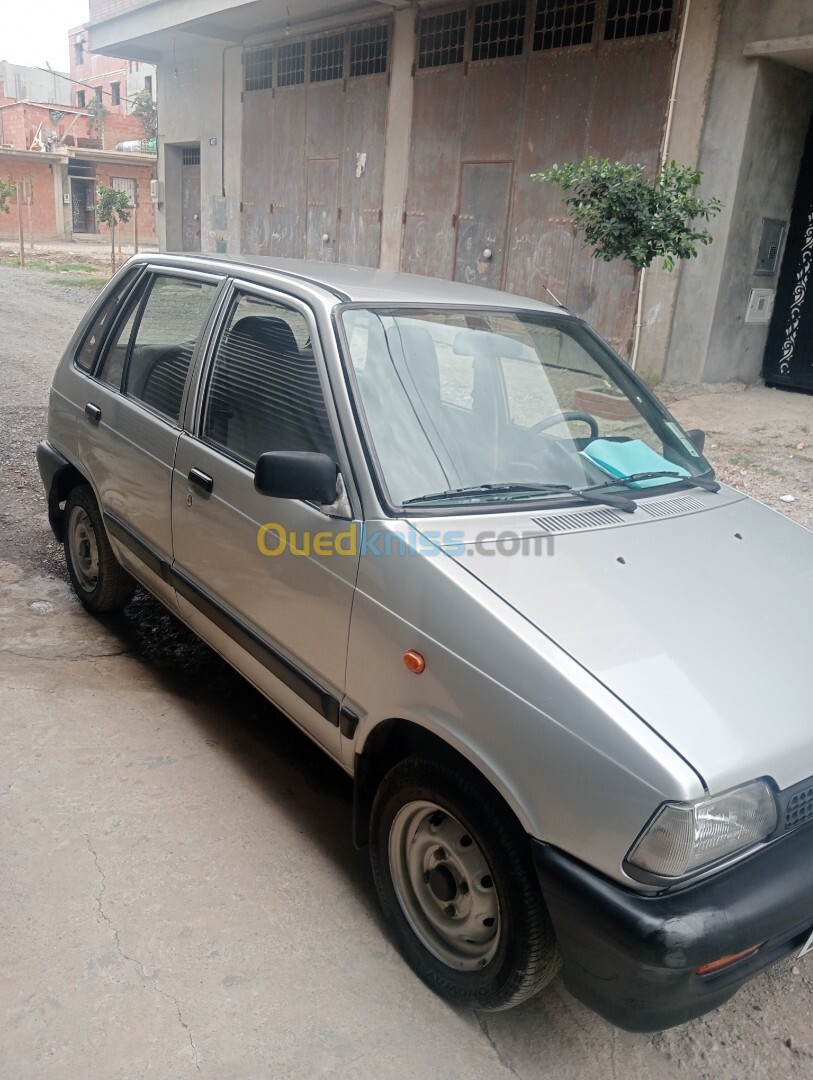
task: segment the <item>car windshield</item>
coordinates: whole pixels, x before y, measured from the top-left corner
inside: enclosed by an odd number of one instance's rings
[[[616,480],[627,494],[711,473],[710,467],[671,416],[602,340],[576,317],[543,312],[429,308],[342,308],[341,317],[356,389],[379,477],[392,506],[472,505],[512,502],[533,498],[568,498],[568,493]]]

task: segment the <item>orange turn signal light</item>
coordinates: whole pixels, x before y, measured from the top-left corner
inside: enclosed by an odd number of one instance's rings
[[[426,662],[423,656],[415,650],[409,650],[403,654],[403,661],[408,670],[416,674],[420,674],[425,670]]]
[[[764,943],[761,943],[734,954],[729,954],[707,964],[701,966],[696,969],[696,975],[707,975],[721,970],[733,964],[754,954],[761,948]]]

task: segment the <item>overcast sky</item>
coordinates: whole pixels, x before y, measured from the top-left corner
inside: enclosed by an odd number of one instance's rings
[[[0,0],[0,5],[3,11],[0,32],[0,59],[17,64],[45,67],[47,62],[56,70],[67,71],[69,67],[67,30],[88,21],[88,0]]]

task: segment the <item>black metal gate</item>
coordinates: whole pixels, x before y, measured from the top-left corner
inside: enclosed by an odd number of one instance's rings
[[[778,285],[774,310],[765,352],[763,373],[766,384],[794,389],[813,391],[813,127],[811,125],[800,170],[791,218],[786,249]]]

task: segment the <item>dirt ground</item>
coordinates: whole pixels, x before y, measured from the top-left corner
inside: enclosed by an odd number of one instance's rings
[[[719,1011],[653,1037],[619,1032],[573,1000],[558,981],[539,997],[510,1013],[479,1016],[447,1008],[417,981],[396,954],[380,921],[365,856],[351,847],[349,781],[324,756],[150,598],[139,593],[122,615],[102,621],[88,617],[69,592],[61,553],[50,534],[33,450],[45,431],[48,388],[57,358],[97,286],[64,284],[53,271],[0,269],[0,949],[0,1075],[3,1079],[174,1080],[188,1073],[237,1080],[261,1077],[448,1080],[652,1080],[760,1080],[813,1077],[813,956],[782,962],[756,979]],[[722,479],[813,527],[813,398],[758,388],[670,388],[661,392],[685,426],[705,429],[709,456]]]

